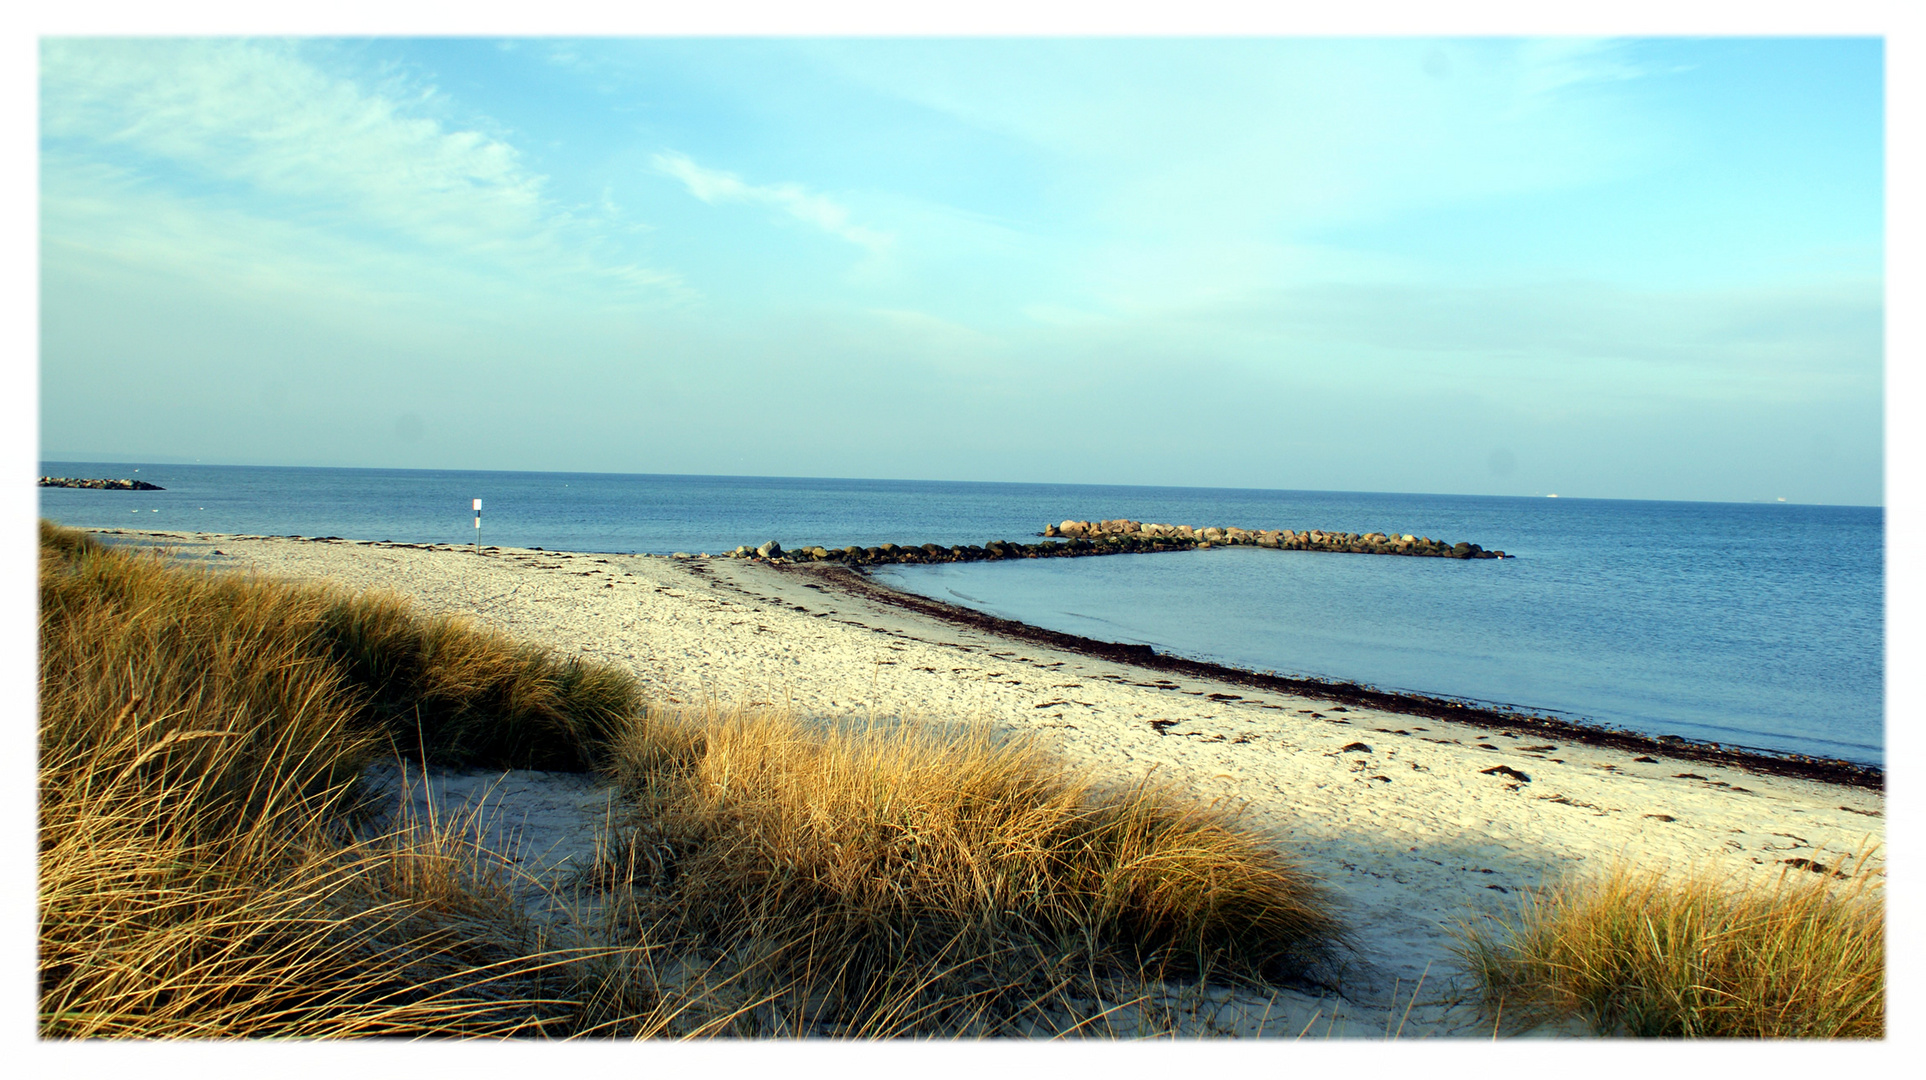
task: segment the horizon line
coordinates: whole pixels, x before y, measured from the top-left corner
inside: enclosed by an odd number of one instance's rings
[[[301,469],[343,471],[502,474],[744,480],[803,480],[869,483],[907,483],[1054,487],[1138,488],[1156,490],[1241,491],[1335,495],[1372,495],[1464,498],[1549,499],[1571,501],[1647,502],[1719,505],[1772,505],[1885,509],[1886,503],[1833,503],[1790,500],[1782,497],[1742,499],[1678,499],[1571,495],[1560,493],[1507,494],[1429,491],[1389,491],[1313,488],[1282,488],[1192,484],[1103,483],[1067,481],[1022,481],[887,477],[844,477],[795,474],[760,474],[633,472],[575,469],[465,469],[404,466],[371,466],[260,464],[156,459],[40,456],[37,464],[63,463],[89,465],[172,466],[257,469]]]

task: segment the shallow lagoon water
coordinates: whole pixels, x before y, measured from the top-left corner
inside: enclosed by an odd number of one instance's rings
[[[1839,632],[1833,618],[1764,591],[1745,599],[1653,588],[1614,590],[1609,582],[1574,582],[1554,558],[1467,561],[1222,548],[1199,552],[883,568],[875,576],[887,584],[1026,623],[1100,639],[1153,645],[1161,651],[1246,669],[1370,684],[1380,689],[1453,697],[1664,734],[1877,763],[1883,746],[1876,627]]]

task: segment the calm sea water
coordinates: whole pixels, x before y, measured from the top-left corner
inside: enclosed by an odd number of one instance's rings
[[[69,525],[464,543],[474,538],[471,498],[484,498],[482,543],[602,552],[718,552],[771,539],[793,544],[968,543],[1028,539],[1050,521],[1116,517],[1198,525],[1408,532],[1502,549],[1517,559],[1468,561],[1236,549],[1150,555],[882,568],[886,583],[1044,627],[1245,667],[1468,699],[1740,745],[1883,763],[1883,511],[1878,508],[1097,486],[547,473],[266,468],[128,463],[43,462],[42,474],[140,478],[166,487],[161,493],[40,489],[42,515]]]

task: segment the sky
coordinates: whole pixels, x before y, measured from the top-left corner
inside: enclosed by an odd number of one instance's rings
[[[39,447],[44,459],[943,479],[1852,504],[1884,503],[1885,64],[1880,38],[293,38],[46,38],[39,43]]]

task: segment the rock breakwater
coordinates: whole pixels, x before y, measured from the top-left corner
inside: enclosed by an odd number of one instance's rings
[[[129,490],[152,491],[165,490],[160,486],[137,480],[125,479],[80,479],[42,476],[39,480],[38,486],[45,487],[82,488],[108,490]]]
[[[1003,539],[980,545],[898,545],[785,548],[773,539],[757,547],[738,546],[730,557],[785,562],[829,562],[853,565],[962,562],[1022,558],[1074,557],[1205,549],[1217,546],[1252,546],[1278,549],[1474,559],[1506,558],[1505,553],[1464,542],[1454,544],[1408,534],[1326,532],[1322,530],[1249,530],[1236,527],[1201,527],[1139,522],[1120,519],[1095,522],[1069,520],[1044,527],[1042,543],[1015,543]]]
[[[1117,519],[1092,522],[1067,520],[1058,525],[1046,526],[1042,535],[1113,543],[1165,539],[1189,540],[1196,545],[1245,545],[1283,549],[1458,558],[1506,558],[1505,553],[1466,542],[1451,543],[1411,534],[1390,534],[1378,532],[1364,534],[1318,530],[1247,530],[1233,526],[1209,527],[1148,523]]]

